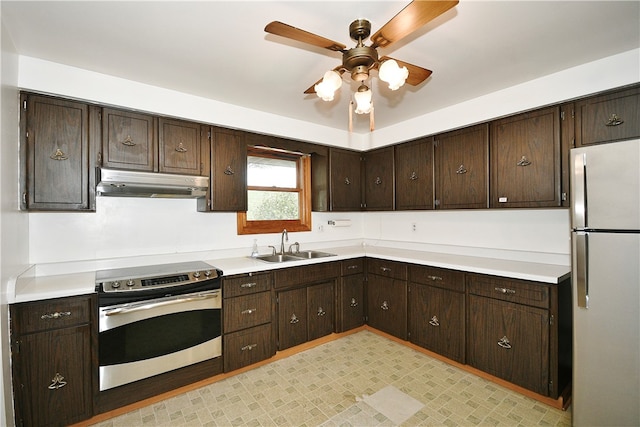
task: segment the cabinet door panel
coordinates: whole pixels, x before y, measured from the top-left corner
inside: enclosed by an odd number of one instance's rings
[[[413,284],[412,283],[409,302],[409,329],[411,341],[419,345],[458,362],[464,363],[464,294],[435,287]]]
[[[308,326],[308,340],[312,340],[330,334],[334,332],[335,318],[335,313],[334,282],[328,282],[326,283],[307,287]]]
[[[438,209],[479,208],[488,208],[488,183],[489,179],[488,166],[488,128],[486,124],[446,134],[436,137],[435,158],[436,203]]]
[[[278,349],[281,350],[303,343],[307,341],[307,326],[308,328],[306,287],[292,290],[280,292],[278,294]]]
[[[469,365],[543,395],[549,395],[549,315],[547,310],[515,304],[473,295],[469,295],[469,326],[467,340]]]
[[[27,166],[27,205],[28,209],[57,210],[76,210],[89,209],[89,151],[88,128],[88,108],[85,104],[42,97],[30,96],[28,100],[27,113],[27,151],[28,155]]]
[[[201,147],[200,138],[200,125],[196,123],[162,118],[159,121],[159,168],[160,172],[175,173],[193,175],[200,175],[202,171],[202,167],[200,159],[200,151]]]
[[[395,201],[397,210],[419,209],[424,210],[433,208],[434,193],[433,188],[433,145],[430,138],[417,141],[398,145],[395,148],[395,178],[396,192]]]
[[[55,330],[22,336],[20,342],[19,358],[22,367],[21,374],[25,425],[66,425],[91,417],[91,381],[90,326],[82,326]]]
[[[491,124],[491,207],[543,207],[560,206],[560,146],[559,113],[558,107],[553,107],[496,121]]]
[[[386,147],[368,152],[365,157],[365,179],[364,186],[365,198],[364,198],[366,210],[394,210],[394,147]]]
[[[104,107],[102,115],[103,130],[102,159],[103,166],[107,167],[145,171],[157,171],[156,156],[155,120],[153,116],[149,115],[117,110]]]
[[[211,152],[212,153],[211,162],[212,167],[210,185],[211,197],[210,208],[214,211],[247,211],[247,185],[246,181],[247,159],[247,148],[242,134],[231,130],[225,130],[218,128],[214,128],[213,133]]]
[[[364,324],[364,279],[363,274],[357,274],[346,276],[341,278],[341,286],[338,306],[340,311],[341,321],[341,332],[349,330],[360,326]]]
[[[272,324],[266,324],[260,326],[229,334],[224,335],[224,343],[223,347],[224,355],[224,371],[229,372],[268,358],[274,354],[272,343]]]
[[[368,276],[367,291],[368,325],[397,337],[406,340],[407,336],[407,301],[406,282],[401,280],[395,280],[391,278],[370,274]]]
[[[226,299],[224,302],[224,329],[225,333],[239,330],[265,323],[270,322],[272,313],[271,292],[264,292],[244,296]]]
[[[331,149],[329,162],[330,172],[330,202],[332,211],[357,211],[361,210],[362,197],[361,194],[361,153],[335,149]]]

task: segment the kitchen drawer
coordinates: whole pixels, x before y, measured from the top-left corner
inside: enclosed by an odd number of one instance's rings
[[[324,263],[280,269],[274,272],[275,280],[275,288],[281,288],[294,285],[311,284],[316,282],[329,280],[340,276],[340,262],[327,262]]]
[[[223,278],[223,298],[233,297],[255,293],[270,290],[273,282],[273,277],[271,272],[265,273],[251,273],[232,276]]]
[[[272,303],[271,292],[268,291],[239,297],[225,299],[223,306],[224,318],[224,329],[225,333],[239,330],[262,324],[271,322],[272,310]]]
[[[549,308],[550,298],[550,292],[549,285],[541,283],[512,279],[505,279],[492,276],[478,275],[468,275],[468,290],[470,294],[478,295],[500,300],[543,308]]]
[[[367,258],[367,273],[374,274],[400,280],[407,280],[407,267],[404,263],[386,260],[371,258]]]
[[[355,259],[344,260],[340,262],[341,268],[341,276],[345,276],[362,273],[364,272],[364,258],[357,258]]]
[[[438,287],[460,292],[464,292],[465,288],[464,274],[463,272],[427,266],[413,265],[409,265],[409,277],[411,282],[413,282]]]
[[[83,324],[90,323],[91,319],[91,295],[86,296],[62,298],[15,304],[11,305],[11,312],[12,330],[14,334],[23,334],[45,330],[61,328]]]
[[[273,349],[272,328],[272,324],[267,324],[230,334],[224,336],[223,350],[224,354],[224,371],[229,372],[269,358],[275,353]]]

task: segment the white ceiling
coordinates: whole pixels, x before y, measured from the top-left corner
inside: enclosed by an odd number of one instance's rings
[[[12,38],[19,54],[64,64],[291,118],[346,130],[349,97],[356,84],[349,84],[348,73],[335,100],[327,103],[312,95],[304,95],[303,91],[341,62],[341,54],[264,33],[264,26],[271,21],[278,20],[353,47],[355,43],[349,39],[348,26],[356,18],[370,19],[374,33],[406,5],[408,1],[214,1],[182,2],[152,1],[131,2],[103,1],[3,1],[1,5],[2,20]],[[489,1],[461,0],[458,5],[411,35],[379,53],[433,70],[433,75],[417,87],[406,85],[393,93],[376,79],[373,83],[376,128],[380,129],[454,104],[568,68],[640,47],[640,1]],[[358,117],[354,131],[368,132],[368,118]]]

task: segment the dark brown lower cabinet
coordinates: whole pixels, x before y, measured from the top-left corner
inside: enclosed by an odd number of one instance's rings
[[[337,329],[342,332],[362,326],[365,322],[364,313],[365,304],[364,297],[364,258],[342,261],[341,266],[342,275],[338,291],[338,300],[337,307],[339,319],[339,325]]]
[[[406,341],[407,338],[407,268],[405,264],[391,261],[376,259],[367,259],[367,321],[368,325]]]
[[[278,292],[278,349],[282,350],[333,333],[335,328],[335,312],[334,281],[288,290]]]
[[[267,359],[273,355],[272,346],[273,339],[272,332],[272,325],[270,323],[224,335],[224,369],[226,373],[254,363]]]
[[[91,332],[92,305],[90,297],[86,296],[16,304],[11,306],[12,332],[12,352],[16,424],[20,426],[59,426],[71,424],[92,417]]]

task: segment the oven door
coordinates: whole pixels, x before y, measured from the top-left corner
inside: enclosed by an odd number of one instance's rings
[[[221,323],[221,312],[222,298],[221,291],[218,289],[213,291],[174,296],[104,307],[99,308],[99,355],[100,391],[105,390],[220,356],[222,352]]]

